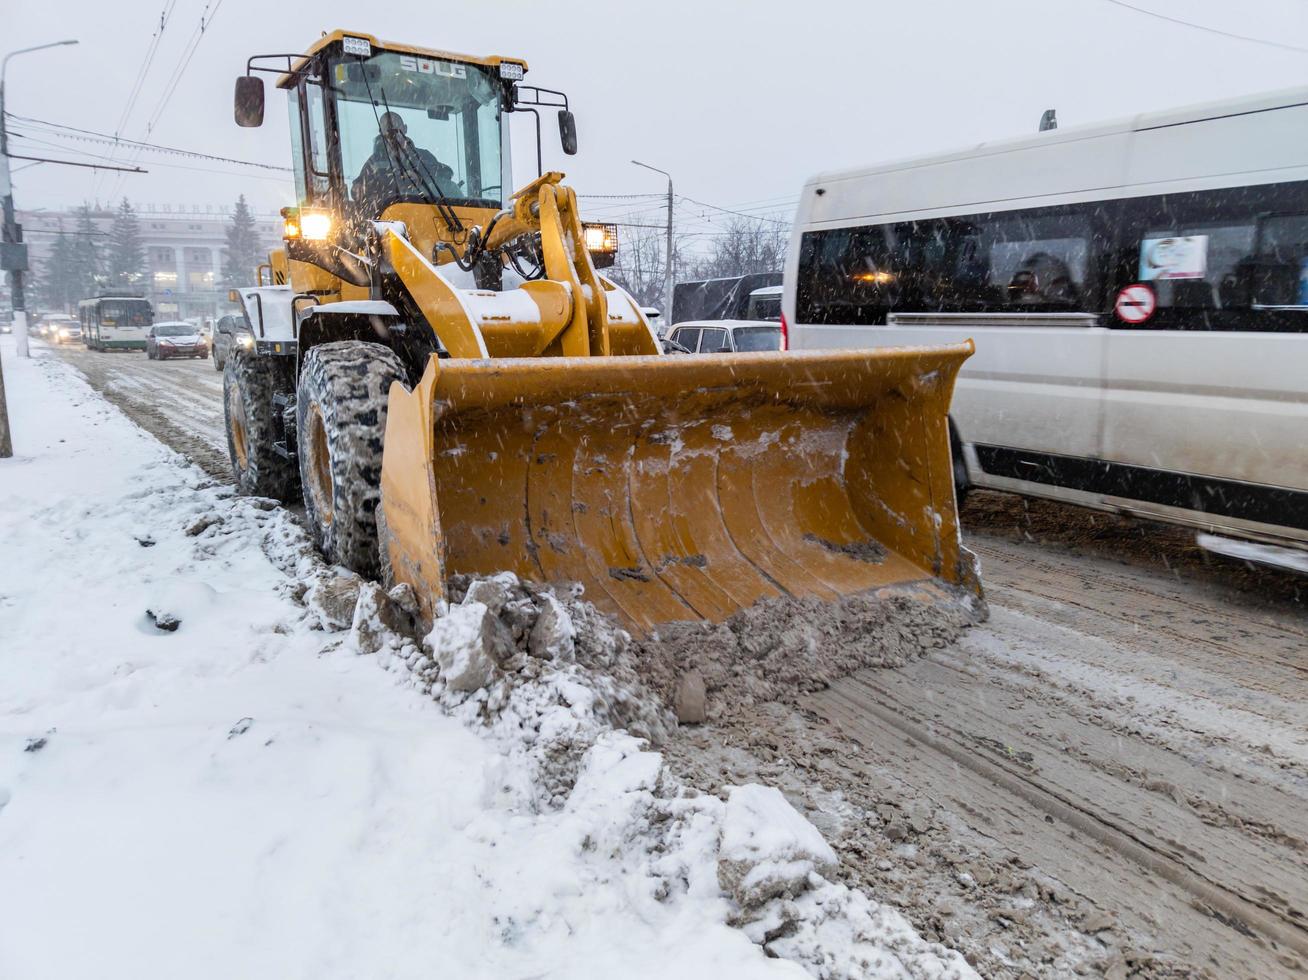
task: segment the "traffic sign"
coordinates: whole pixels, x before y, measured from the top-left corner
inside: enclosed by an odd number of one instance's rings
[[[1150,286],[1138,283],[1123,288],[1118,294],[1115,304],[1115,312],[1119,319],[1128,324],[1133,325],[1143,323],[1151,317],[1157,306],[1156,294]]]

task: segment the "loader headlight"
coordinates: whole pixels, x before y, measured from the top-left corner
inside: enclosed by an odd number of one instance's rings
[[[323,212],[309,212],[305,211],[301,213],[301,220],[300,224],[302,237],[307,240],[316,241],[322,241],[327,239],[332,229],[332,220],[330,214]]]
[[[506,61],[502,61],[499,65],[499,73],[501,78],[506,80],[515,81],[521,80],[524,76],[525,72],[525,68],[522,64]]]
[[[238,344],[243,348],[252,348],[254,344],[254,340],[253,337],[247,334],[242,334],[238,340]]]
[[[307,210],[296,208],[283,208],[282,213],[284,221],[284,238],[288,240],[325,241],[332,231],[332,218],[328,212]]]

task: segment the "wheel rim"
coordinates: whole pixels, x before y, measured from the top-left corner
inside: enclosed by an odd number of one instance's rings
[[[233,452],[239,469],[244,472],[248,467],[248,442],[246,420],[243,399],[238,385],[232,384],[229,389],[228,402]]]
[[[326,427],[320,408],[317,404],[310,404],[307,416],[307,474],[314,509],[322,525],[331,525],[333,518],[333,488]]]

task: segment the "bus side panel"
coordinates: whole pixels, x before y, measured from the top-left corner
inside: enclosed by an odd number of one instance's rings
[[[976,341],[976,352],[960,373],[950,412],[963,442],[1090,457],[1100,452],[1101,372],[1106,331],[1096,327],[1074,326],[993,327],[962,322],[948,326],[849,326],[807,325],[790,333],[793,349],[880,347],[885,346],[958,343],[970,338]]]
[[[1109,338],[1105,398],[1104,458],[1115,462],[1308,491],[1308,334],[1289,334],[1113,330]]]

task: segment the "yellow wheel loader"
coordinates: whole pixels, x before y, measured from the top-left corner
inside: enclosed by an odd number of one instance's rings
[[[576,196],[555,172],[540,173],[540,113],[556,110],[563,151],[576,153],[575,122],[564,93],[524,85],[525,63],[513,58],[465,56],[337,30],[301,54],[253,56],[236,87],[236,120],[242,126],[262,124],[265,72],[288,94],[298,207],[285,209],[285,249],[270,256],[267,285],[240,291],[249,330],[226,369],[229,438],[237,481],[242,491],[289,498],[299,482],[307,516],[327,557],[359,572],[411,584],[430,618],[453,574],[511,571],[530,581],[582,583],[589,599],[640,634],[670,620],[719,620],[770,596],[838,597],[892,586],[963,595],[979,593],[973,558],[960,547],[946,413],[958,369],[972,345],[859,351],[666,356],[637,302],[600,271],[614,260],[616,229],[582,223]],[[519,111],[535,115],[537,179],[513,191],[508,118]]]

